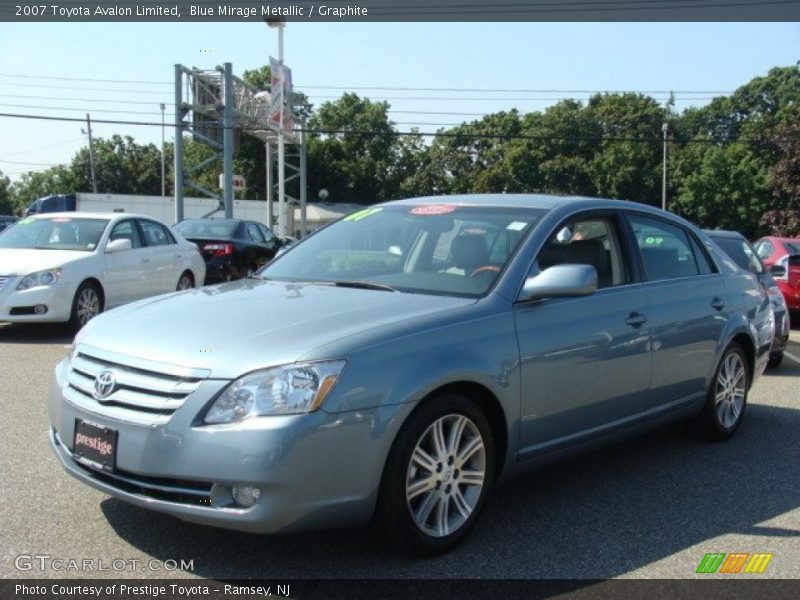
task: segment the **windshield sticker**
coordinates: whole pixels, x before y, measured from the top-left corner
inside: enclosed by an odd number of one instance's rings
[[[439,205],[423,205],[412,208],[409,212],[414,215],[419,215],[430,216],[448,214],[453,212],[456,210],[456,206],[452,205],[443,204]]]
[[[484,229],[475,227],[471,227],[463,230],[463,233],[467,235],[486,235],[488,230]]]
[[[524,230],[528,223],[524,222],[514,221],[507,226],[507,230],[514,231],[520,231]]]
[[[19,221],[19,224],[24,225],[30,224],[34,222],[35,218],[31,216],[29,216]]]
[[[347,221],[355,222],[363,219],[383,211],[383,208],[379,207],[374,208],[368,208],[351,214],[347,216],[342,220]]]
[[[52,217],[51,222],[56,223],[68,223],[72,221],[72,219],[68,218],[53,218]]]

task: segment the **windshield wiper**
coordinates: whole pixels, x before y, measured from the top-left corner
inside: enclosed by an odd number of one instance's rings
[[[388,285],[356,280],[338,280],[330,282],[337,287],[345,287],[361,289],[365,289],[394,292],[398,292],[396,289]]]

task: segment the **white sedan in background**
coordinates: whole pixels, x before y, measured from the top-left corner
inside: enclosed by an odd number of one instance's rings
[[[69,322],[78,329],[100,312],[134,300],[202,285],[205,275],[205,264],[196,246],[181,237],[164,224],[150,217],[120,213],[45,213],[23,219],[0,235],[0,322]]]

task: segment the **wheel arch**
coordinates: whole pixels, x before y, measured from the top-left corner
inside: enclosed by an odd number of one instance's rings
[[[474,381],[464,380],[458,380],[441,385],[427,392],[416,404],[413,410],[407,415],[399,429],[395,439],[417,412],[428,403],[438,396],[449,393],[461,395],[475,402],[481,409],[486,416],[492,429],[495,445],[495,480],[499,479],[505,467],[508,449],[509,439],[508,423],[501,402],[491,390],[482,384]]]

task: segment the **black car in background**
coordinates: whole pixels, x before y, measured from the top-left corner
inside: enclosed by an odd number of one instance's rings
[[[761,260],[752,246],[744,236],[738,232],[719,230],[704,230],[706,234],[742,269],[752,272],[756,277],[769,296],[775,319],[775,333],[768,366],[774,368],[780,365],[783,359],[784,351],[788,341],[790,329],[790,325],[788,309],[779,286]]]
[[[233,280],[248,276],[274,257],[281,245],[281,241],[271,230],[261,223],[254,221],[235,219],[188,219],[175,224],[174,229],[186,239],[196,244],[206,263],[206,284]]]
[[[18,218],[13,216],[0,215],[0,233],[18,221]]]

